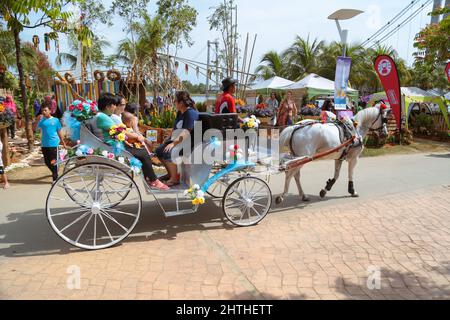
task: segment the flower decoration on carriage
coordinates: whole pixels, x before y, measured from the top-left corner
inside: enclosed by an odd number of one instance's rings
[[[107,159],[117,161],[122,164],[130,167],[131,170],[136,174],[140,174],[142,171],[142,162],[136,158],[129,158],[121,156],[117,156],[113,153],[106,150],[100,148],[94,149],[89,146],[85,145],[79,145],[69,150],[61,149],[59,151],[59,162],[63,162],[71,158],[78,157],[95,156],[107,158]]]
[[[244,159],[244,153],[242,149],[237,145],[233,145],[229,147],[229,151],[226,154],[227,162],[230,162],[235,163],[240,161]]]
[[[201,190],[200,186],[196,184],[197,185],[192,186],[190,189],[185,191],[184,194],[185,196],[190,198],[192,202],[192,204],[197,206],[200,205],[204,204],[206,200],[205,201],[205,196],[203,191]]]
[[[97,104],[95,101],[87,100],[75,100],[69,107],[68,109],[70,113],[72,118],[74,118],[79,122],[84,122],[94,117],[98,112]]]
[[[260,124],[261,123],[259,119],[255,118],[257,117],[253,115],[249,117],[243,119],[243,123],[241,124],[241,128],[244,130],[254,129],[258,129]]]
[[[264,103],[261,103],[256,105],[256,109],[266,109],[267,107],[268,106]]]

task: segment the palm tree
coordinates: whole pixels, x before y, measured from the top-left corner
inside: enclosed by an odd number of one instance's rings
[[[284,77],[285,75],[285,68],[284,64],[283,57],[279,55],[276,51],[268,51],[263,57],[260,62],[260,65],[256,68],[255,73],[258,74],[265,80],[269,79],[275,76]]]
[[[92,47],[84,44],[82,46],[83,53],[82,51],[83,64],[87,65],[89,58],[94,65],[105,65],[105,57],[103,53],[104,49],[111,46],[109,42],[96,36],[95,35],[92,41]],[[64,63],[68,63],[71,69],[75,68],[77,63],[77,59],[79,48],[79,42],[75,33],[70,33],[68,38],[70,53],[59,53],[56,58],[56,65],[60,66]]]
[[[126,38],[119,43],[117,58],[130,66],[132,66],[135,73],[136,81],[139,84],[143,74],[147,72],[153,75],[154,98],[156,99],[158,92],[158,88],[159,76],[157,71],[158,63],[162,62],[157,52],[163,47],[164,43],[163,39],[164,33],[164,28],[160,16],[156,16],[153,18],[146,14],[144,14],[142,23],[137,22],[132,24],[129,29],[133,39]]]
[[[317,73],[318,71],[319,62],[318,58],[325,42],[314,39],[311,43],[309,36],[305,39],[297,36],[292,46],[282,53],[283,58],[286,62],[286,75],[290,80],[297,81],[311,73]]]

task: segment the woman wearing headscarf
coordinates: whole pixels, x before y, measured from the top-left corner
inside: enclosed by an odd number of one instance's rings
[[[17,115],[17,108],[15,103],[11,95],[7,95],[5,100],[3,103],[6,108],[7,109],[12,113],[13,117],[11,125],[8,128],[8,132],[10,133],[11,139],[14,139],[15,137],[15,123]]]

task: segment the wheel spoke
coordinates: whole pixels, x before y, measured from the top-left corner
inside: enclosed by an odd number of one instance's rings
[[[96,231],[97,227],[97,215],[94,215],[94,231],[93,244],[95,248],[96,244],[96,237],[97,231],[96,233],[97,229]]]
[[[113,209],[102,209],[106,212],[111,213],[115,213],[129,216],[134,217],[138,216],[136,215],[131,213],[125,212],[119,210]]]
[[[117,221],[117,220],[112,217],[105,211],[101,210],[101,214],[103,215],[115,223],[123,229],[123,230],[127,232],[128,230],[128,229],[118,222]]]
[[[90,210],[88,211],[86,211],[83,215],[79,217],[71,223],[59,231],[62,233],[63,232],[70,227],[76,223],[80,221],[84,218],[89,214]]]
[[[87,212],[86,208],[82,208],[84,209],[76,209],[59,213],[55,214],[50,214],[51,217],[53,217],[67,215],[78,213],[83,213]]]
[[[108,228],[107,227],[102,215],[101,213],[99,216],[109,236],[111,241],[113,242],[114,240]]]
[[[89,198],[90,197],[93,204],[94,200],[92,197],[92,194],[88,191],[85,180],[84,180],[82,176],[80,174],[80,179],[82,180],[84,187],[84,188],[87,193]]]
[[[251,209],[260,217],[262,217],[256,209],[252,208]]]
[[[89,218],[82,229],[75,242],[78,243],[80,238],[81,238],[81,237],[85,230],[92,218],[93,214],[92,213],[89,217]]]

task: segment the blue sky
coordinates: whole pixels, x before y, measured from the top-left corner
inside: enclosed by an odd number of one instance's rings
[[[338,40],[339,36],[334,22],[326,19],[333,12],[342,8],[352,8],[362,10],[366,12],[351,20],[342,22],[342,27],[349,30],[349,42],[365,40],[386,23],[411,2],[411,0],[380,0],[376,1],[354,0],[281,0],[277,1],[269,0],[250,1],[246,0],[236,0],[238,11],[239,33],[241,34],[240,45],[244,49],[246,33],[250,33],[250,38],[258,34],[251,70],[255,69],[264,53],[270,50],[282,51],[289,46],[297,35],[304,37],[318,38],[328,42]],[[223,2],[219,0],[206,1],[202,0],[190,0],[190,4],[196,8],[199,13],[197,25],[191,35],[195,43],[192,47],[185,47],[178,52],[178,56],[206,63],[206,41],[218,38],[220,34],[209,30],[207,18],[213,11],[209,8]],[[425,10],[385,43],[393,46],[408,63],[412,64],[413,42],[415,34],[431,20],[426,14],[431,11],[431,3]],[[106,50],[107,54],[115,53],[118,42],[126,36],[124,31],[125,23],[116,16],[113,27],[108,27],[100,25],[96,27],[96,32],[111,43],[112,47]],[[34,30],[27,30],[22,33],[22,39],[29,42],[34,34],[40,35],[41,41],[41,50],[43,50],[43,35],[46,31],[44,27]],[[193,70],[188,75],[180,71],[180,78],[194,82],[205,82],[204,77],[197,78]],[[50,50],[47,54],[53,64],[56,56],[53,43]],[[66,41],[63,36],[60,42],[61,52],[68,51]],[[156,0],[151,0],[149,7],[149,13],[154,12]],[[111,0],[103,0],[106,6],[110,4]],[[421,4],[426,0],[420,0]],[[400,21],[406,18],[405,15]]]

